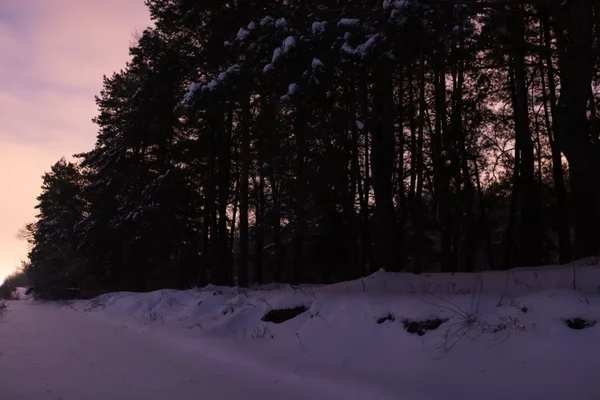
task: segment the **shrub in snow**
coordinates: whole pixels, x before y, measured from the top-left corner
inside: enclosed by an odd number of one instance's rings
[[[288,321],[305,312],[309,310],[307,307],[302,305],[294,308],[284,309],[277,309],[271,310],[260,319],[265,322],[270,322],[279,324]]]
[[[257,340],[265,338],[269,338],[274,339],[274,335],[270,330],[267,324],[259,326],[255,327],[254,331],[251,335],[252,340]]]
[[[424,336],[426,332],[437,329],[444,323],[448,321],[447,319],[434,318],[436,319],[421,320],[420,321],[404,319],[402,322],[407,332],[412,334],[416,334],[420,336]]]
[[[513,300],[512,299],[510,304],[511,306],[516,308],[523,313],[527,313],[529,310],[530,309],[526,306],[521,305],[520,303]]]
[[[0,300],[0,315],[7,309],[8,305],[8,303],[4,300]]]
[[[105,308],[106,306],[107,305],[103,302],[102,302],[101,298],[93,298],[84,309],[84,312],[89,312],[95,309],[100,308]]]
[[[580,318],[576,318],[574,319],[566,319],[565,322],[568,327],[575,330],[580,330],[593,327],[596,323],[596,321],[591,321]]]
[[[155,322],[159,321],[164,324],[164,319],[162,315],[157,312],[156,311],[152,306],[153,305],[148,305],[146,309],[142,312],[142,316],[150,322]]]

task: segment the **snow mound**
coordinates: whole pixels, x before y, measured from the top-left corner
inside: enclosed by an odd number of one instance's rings
[[[210,286],[184,291],[164,290],[148,293],[117,293],[104,295],[94,300],[73,303],[73,308],[132,327],[146,334],[158,334],[178,345],[205,346],[238,363],[249,363],[258,367],[293,370],[299,374],[337,380],[359,382],[382,391],[382,398],[446,399],[567,398],[588,398],[600,388],[594,373],[600,366],[600,359],[593,350],[600,339],[600,289],[600,268],[592,265],[570,265],[562,267],[521,268],[508,271],[471,274],[428,274],[418,275],[380,271],[362,279],[325,286],[270,285],[246,289]],[[497,386],[498,379],[511,384]]]
[[[27,292],[29,288],[25,287],[17,287],[13,290],[12,295],[13,299],[18,300],[30,300],[33,298],[31,294],[27,294]]]

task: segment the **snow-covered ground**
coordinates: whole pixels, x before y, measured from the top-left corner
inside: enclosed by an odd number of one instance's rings
[[[213,287],[184,291],[164,290],[145,294],[115,293],[67,304],[39,304],[28,301],[11,303],[0,324],[0,393],[8,399],[279,399],[446,399],[598,399],[600,388],[597,372],[600,368],[600,325],[578,330],[567,327],[567,319],[578,325],[600,321],[600,267],[584,264],[475,274],[450,274],[416,275],[379,272],[365,279],[328,286],[270,286],[247,290]],[[267,311],[305,306],[308,311],[280,324],[261,321]],[[425,320],[445,320],[437,329],[426,331],[422,335],[406,332]]]

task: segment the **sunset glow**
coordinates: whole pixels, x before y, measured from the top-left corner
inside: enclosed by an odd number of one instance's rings
[[[91,149],[95,141],[96,129],[91,120],[96,114],[94,96],[101,91],[102,77],[123,68],[128,58],[128,48],[136,31],[140,31],[150,24],[148,12],[142,0],[20,0],[0,2],[0,189],[0,281],[26,258],[27,245],[15,237],[18,230],[26,223],[34,220],[36,199],[39,194],[42,174],[62,156],[69,157],[76,153]]]

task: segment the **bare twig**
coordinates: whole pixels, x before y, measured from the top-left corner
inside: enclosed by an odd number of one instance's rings
[[[296,335],[300,344],[302,352],[302,355],[305,351],[309,356],[312,356],[308,351],[303,344],[303,343],[300,337],[298,332],[296,332]]]
[[[497,306],[501,306],[505,296],[506,296],[508,285],[509,275],[509,271],[507,271],[506,274],[505,285],[502,294],[498,303]]]

